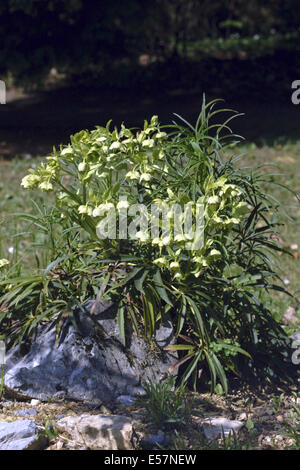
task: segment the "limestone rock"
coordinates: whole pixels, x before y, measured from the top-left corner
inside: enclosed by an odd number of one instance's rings
[[[47,439],[43,436],[39,436],[39,432],[37,426],[30,420],[17,420],[12,422],[0,421],[0,450],[39,450],[45,448],[47,443]]]
[[[225,436],[235,433],[237,434],[244,424],[243,422],[234,420],[230,420],[223,417],[217,417],[215,418],[207,418],[202,420],[202,426],[205,436],[208,440],[217,439],[223,436],[223,432]]]
[[[133,432],[133,427],[130,418],[124,416],[116,415],[106,416],[108,415],[93,415],[86,413],[79,416],[68,416],[60,420],[56,424],[57,428],[66,432],[71,435],[74,442],[82,448],[93,450],[133,450],[132,442]]]
[[[156,334],[158,341],[154,350],[150,351],[148,345],[144,339],[136,335],[131,327],[127,324],[127,344],[124,346],[119,335],[116,314],[116,307],[113,303],[88,301],[80,309],[74,310],[74,315],[78,329],[67,319],[62,328],[59,344],[55,346],[56,334],[56,328],[55,321],[39,325],[36,336],[32,343],[29,351],[24,356],[19,345],[8,350],[5,371],[5,380],[6,390],[10,390],[22,397],[44,400],[51,398],[57,400],[69,399],[95,403],[97,406],[110,403],[120,395],[140,395],[144,394],[143,384],[149,380],[157,382],[167,375],[169,367],[177,361],[177,353],[164,351],[160,345],[170,344],[174,339],[171,330],[170,322],[162,325]]]

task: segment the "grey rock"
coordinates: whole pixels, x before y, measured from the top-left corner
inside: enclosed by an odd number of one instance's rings
[[[18,420],[13,422],[0,421],[0,450],[37,450],[45,448],[47,444],[47,440],[44,436],[39,436],[37,426],[30,420]]]
[[[136,398],[129,395],[120,395],[117,399],[118,402],[124,405],[130,406],[135,404],[136,400]]]
[[[25,409],[21,410],[17,410],[12,413],[14,414],[23,417],[32,416],[36,415],[38,413],[37,410],[31,409]]]
[[[133,396],[138,397],[146,396],[147,392],[146,391],[143,387],[139,386],[129,385],[127,388],[127,392],[128,394]]]
[[[106,416],[108,415],[92,415],[85,413],[79,416],[68,416],[57,422],[55,426],[69,433],[76,444],[86,449],[95,450],[133,450],[132,440],[133,436],[133,429],[131,419],[127,417],[118,415]]]
[[[155,335],[155,339],[158,345],[162,348],[163,348],[171,344],[174,344],[175,340],[174,335],[174,331],[172,323],[169,315],[165,315],[165,316],[158,329],[156,330]]]
[[[5,370],[5,383],[7,387],[25,398],[64,400],[64,399],[108,404],[121,395],[145,395],[143,385],[149,381],[157,382],[167,375],[169,367],[177,361],[177,353],[164,351],[157,343],[155,354],[150,352],[146,341],[140,337],[127,324],[127,344],[124,348],[119,335],[116,314],[116,307],[113,303],[88,301],[79,309],[73,310],[78,329],[67,319],[62,328],[59,344],[55,346],[56,332],[55,322],[38,325],[36,336],[31,345],[29,352],[22,354],[19,346],[8,349]],[[163,324],[156,334],[158,341],[161,345],[166,345],[168,341],[175,341],[169,326]]]
[[[244,424],[243,422],[234,420],[230,420],[223,417],[217,417],[215,418],[207,418],[202,421],[202,428],[204,432],[205,436],[208,440],[218,439],[223,436],[223,432],[225,436],[235,433],[237,434]]]
[[[296,332],[291,335],[291,338],[295,340],[299,340],[300,342],[300,330],[297,330]]]

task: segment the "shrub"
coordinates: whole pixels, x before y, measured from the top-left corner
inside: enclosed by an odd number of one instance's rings
[[[283,250],[276,245],[278,203],[264,193],[264,186],[269,176],[257,169],[248,172],[237,167],[240,156],[228,157],[225,152],[237,144],[237,137],[231,134],[229,125],[232,115],[222,124],[213,123],[219,112],[230,111],[215,108],[216,101],[207,104],[204,100],[201,112],[194,127],[178,116],[178,123],[168,126],[160,126],[156,115],[140,130],[131,130],[122,125],[120,129],[110,130],[110,125],[80,132],[71,137],[70,144],[57,150],[42,164],[23,179],[22,186],[55,193],[55,206],[51,213],[60,229],[53,262],[33,280],[15,281],[8,279],[0,284],[9,290],[2,298],[10,308],[0,318],[1,323],[10,316],[10,334],[29,335],[40,321],[54,318],[60,326],[64,311],[72,316],[72,306],[96,293],[98,298],[105,296],[118,302],[118,320],[121,338],[126,342],[125,326],[127,321],[151,340],[158,324],[168,316],[173,321],[177,342],[168,348],[178,350],[181,356],[174,368],[184,365],[183,382],[192,379],[195,386],[201,370],[203,381],[209,372],[211,391],[218,385],[227,391],[227,377],[229,372],[244,378],[274,382],[275,378],[287,379],[294,371],[290,362],[287,336],[260,299],[260,292],[275,290],[285,292],[274,269],[274,254]],[[196,216],[196,204],[201,204],[204,210],[203,243],[201,247],[190,244],[183,232],[172,237],[172,233],[165,233],[160,221],[159,233],[153,238],[146,238],[147,233],[141,225],[134,239],[102,239],[97,228],[104,219],[103,207],[120,222],[124,216],[122,210],[137,203],[144,204],[148,210],[152,203],[189,205]],[[136,224],[135,216],[128,214],[128,222]],[[171,229],[176,224],[171,216]],[[194,216],[192,228],[197,229]]]

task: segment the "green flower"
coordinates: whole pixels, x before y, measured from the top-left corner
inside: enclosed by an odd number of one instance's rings
[[[5,266],[8,265],[9,265],[9,261],[6,259],[0,259],[0,269]]]
[[[211,258],[212,258],[216,259],[221,257],[222,255],[220,251],[215,249],[212,249],[209,254],[208,256]]]
[[[157,132],[157,135],[156,133],[155,138],[160,139],[167,137],[167,133],[163,132]]]
[[[142,146],[147,148],[151,148],[153,147],[155,143],[154,139],[146,139],[142,142]]]
[[[161,267],[166,267],[168,264],[167,259],[162,257],[160,258],[156,258],[158,259],[153,260],[153,264],[155,264]]]
[[[127,200],[122,200],[124,201],[120,201],[117,205],[117,209],[127,209],[129,206],[129,204]]]
[[[38,185],[38,184],[41,180],[40,176],[33,174],[29,174],[22,179],[21,184],[25,189],[32,189]]]
[[[180,268],[179,262],[175,261],[174,261],[170,263],[170,269],[174,270],[172,269],[176,270]]]
[[[44,191],[51,191],[53,189],[53,185],[48,181],[45,181],[40,184],[39,183],[39,188],[43,190]]]
[[[116,149],[120,149],[121,147],[121,143],[117,141],[115,142],[113,142],[109,148],[111,150]]]
[[[142,173],[140,177],[140,181],[150,181],[151,179],[151,175],[148,173]]]
[[[86,214],[92,216],[93,212],[93,209],[87,205],[82,205],[78,207],[78,212],[81,214]]]
[[[63,156],[64,155],[73,154],[73,150],[72,147],[69,146],[65,148],[61,151],[61,155]]]
[[[94,209],[92,213],[93,217],[103,216],[103,212],[107,212],[115,207],[114,206],[112,203],[105,203],[100,205]]]
[[[131,180],[138,180],[140,178],[140,174],[137,171],[133,170],[131,171],[129,171],[126,175],[126,177],[130,179]]]
[[[78,167],[78,171],[80,172],[84,172],[86,167],[86,163],[84,162],[80,162],[82,163],[79,163]]]
[[[220,198],[218,196],[214,195],[214,196],[209,197],[207,201],[208,204],[218,204],[220,202]]]

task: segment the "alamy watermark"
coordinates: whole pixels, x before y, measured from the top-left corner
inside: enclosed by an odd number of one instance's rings
[[[291,100],[294,105],[299,105],[300,103],[300,80],[294,80],[292,83],[291,88],[296,91],[294,91],[291,96]]]
[[[190,202],[182,206],[179,204],[169,204],[165,202],[154,203],[149,206],[142,204],[129,204],[126,197],[120,197],[118,204],[109,203],[99,205],[93,212],[93,217],[102,217],[97,226],[97,236],[101,239],[116,239],[123,240],[127,239],[144,241],[151,240],[153,244],[168,245],[173,242],[184,242],[186,250],[199,250],[203,247],[204,241],[204,206],[201,204]]]
[[[6,104],[6,86],[4,81],[0,80],[0,104]]]
[[[300,340],[294,340],[292,343],[292,349],[296,349],[295,350],[292,355],[292,363],[295,365],[299,365],[300,363]]]

